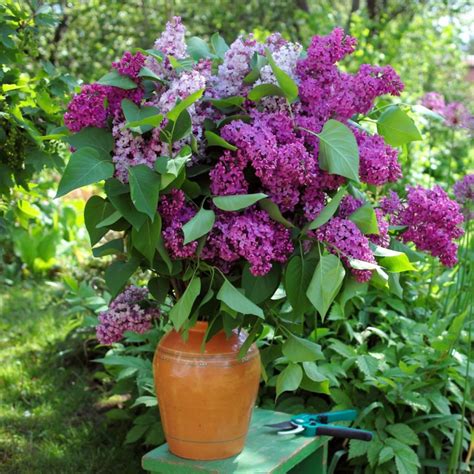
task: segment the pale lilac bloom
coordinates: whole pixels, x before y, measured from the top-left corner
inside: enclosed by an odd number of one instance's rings
[[[160,314],[159,310],[146,302],[149,290],[131,285],[116,297],[110,304],[107,310],[99,314],[99,324],[96,328],[96,332],[97,338],[101,344],[109,345],[122,339],[126,331],[131,331],[141,334],[151,329],[153,319],[157,318]]]

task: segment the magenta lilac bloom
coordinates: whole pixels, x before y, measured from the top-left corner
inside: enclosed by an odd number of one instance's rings
[[[447,125],[453,127],[467,127],[471,116],[468,111],[464,104],[457,102],[452,102],[446,105],[444,110],[444,114],[445,120]]]
[[[364,204],[364,200],[356,198],[350,195],[346,195],[342,200],[339,206],[338,212],[338,216],[342,218],[347,218]]]
[[[438,258],[445,265],[450,267],[457,263],[457,245],[452,241],[463,235],[464,231],[460,226],[463,220],[459,205],[448,197],[441,187],[437,186],[430,190],[425,189],[420,186],[408,188],[407,202],[399,212],[397,220],[400,225],[405,225],[409,227],[401,235],[403,242],[413,242],[419,250],[425,251]]]
[[[395,191],[391,190],[388,195],[382,198],[379,203],[380,207],[385,214],[392,215],[397,215],[401,208],[402,207],[400,198]]]
[[[444,117],[445,123],[446,126],[456,128],[456,127],[472,129],[473,127],[474,118],[465,105],[459,102],[454,101],[449,103],[447,103],[442,95],[436,92],[428,92],[422,97],[421,102],[422,105]]]
[[[421,100],[421,104],[425,107],[439,114],[443,114],[446,105],[444,97],[440,93],[434,92],[427,92]]]
[[[83,85],[80,93],[75,95],[69,105],[64,118],[65,125],[69,128],[70,131],[77,132],[86,127],[95,127],[102,128],[106,127],[108,118],[113,117],[119,117],[123,118],[121,103],[123,99],[128,99],[137,104],[142,100],[144,94],[142,89],[138,88],[130,90],[125,90],[115,87],[97,84]]]
[[[159,211],[162,217],[163,227],[163,237],[165,246],[173,258],[187,258],[194,255],[198,245],[197,241],[184,245],[184,235],[182,229],[183,225],[191,219],[196,214],[196,210],[190,205],[186,203],[183,191],[174,189],[167,195],[163,196],[160,202]]]
[[[273,262],[284,263],[293,250],[290,231],[280,224],[272,220],[264,210],[248,209],[243,213],[236,216],[231,213],[222,212],[218,214],[214,227],[210,234],[202,253],[202,258],[210,261],[225,270],[231,268],[231,263],[236,262],[241,258],[245,259],[250,265],[250,270],[253,275],[258,276],[266,274],[272,267]]]
[[[399,180],[402,176],[401,168],[398,162],[398,151],[386,144],[381,136],[377,135],[370,135],[354,127],[353,131],[359,147],[360,163],[360,177],[362,181],[368,184],[381,185]]]
[[[474,219],[474,174],[466,174],[462,179],[455,183],[453,189],[455,197],[457,201],[462,207],[462,211],[467,221]]]
[[[343,218],[335,217],[326,224],[316,231],[316,235],[318,240],[327,244],[330,252],[338,255],[351,271],[357,280],[357,281],[362,282],[368,281],[372,275],[372,270],[361,270],[355,269],[350,266],[350,260],[355,259],[371,263],[377,263],[369,246],[369,241],[352,221]]]
[[[69,104],[67,111],[64,117],[65,125],[73,132],[77,132],[86,127],[96,127],[101,128],[105,127],[107,119],[109,115],[107,105],[109,87],[98,84],[83,85],[80,93],[75,95]]]
[[[157,318],[160,314],[158,309],[154,307],[139,306],[140,304],[148,298],[148,289],[134,286],[129,286],[110,303],[108,310],[99,314],[99,324],[96,328],[96,335],[100,343],[108,345],[120,341],[127,330],[141,334],[151,329],[153,319]]]
[[[138,75],[145,62],[145,56],[141,52],[137,52],[134,56],[131,52],[127,51],[124,54],[121,60],[117,62],[112,62],[112,67],[118,71],[122,75],[128,76],[134,80],[138,80]]]

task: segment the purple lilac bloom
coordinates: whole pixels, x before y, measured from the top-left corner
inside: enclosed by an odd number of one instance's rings
[[[442,115],[446,106],[444,97],[440,94],[436,92],[428,92],[421,98],[421,104],[425,107],[433,111]]]
[[[342,28],[335,28],[328,36],[314,36],[308,49],[306,58],[300,61],[297,67],[299,77],[306,77],[317,76],[321,74],[325,75],[333,71],[329,66],[334,65],[346,56],[353,53],[357,44],[357,40],[353,37],[346,35]]]
[[[382,198],[379,203],[380,207],[385,214],[392,215],[398,215],[398,213],[402,207],[401,201],[397,193],[390,189],[389,195]]]
[[[342,218],[347,218],[364,204],[364,200],[356,198],[350,195],[346,195],[342,200],[339,206],[338,211],[338,216]]]
[[[342,84],[348,85],[352,103],[348,106],[341,108],[341,104],[345,103],[343,99],[343,94],[348,88],[342,87],[340,97],[335,97],[336,101],[336,110],[340,109],[338,115],[342,118],[348,119],[355,113],[365,114],[373,107],[375,99],[382,95],[389,94],[395,96],[399,96],[404,86],[397,74],[391,66],[374,66],[367,64],[363,64],[354,76],[348,75],[343,75],[342,77],[349,80],[343,80]]]
[[[141,334],[151,329],[153,319],[159,316],[159,309],[152,307],[144,308],[139,304],[148,297],[148,289],[134,286],[129,286],[111,302],[107,311],[103,312],[99,314],[99,324],[96,328],[96,332],[97,338],[101,344],[109,345],[122,339],[125,332],[130,331]]]
[[[192,257],[195,254],[198,244],[197,240],[185,245],[184,244],[184,234],[182,230],[183,225],[191,219],[196,213],[195,208],[186,202],[184,192],[181,190],[173,189],[170,193],[165,195],[160,199],[159,208],[160,215],[162,216],[163,228],[162,233],[165,246],[169,252],[171,257],[176,259]]]
[[[421,98],[421,104],[431,110],[443,116],[445,120],[445,125],[450,127],[473,128],[474,117],[470,113],[464,104],[457,102],[446,103],[444,97],[440,94],[436,92],[428,92]]]
[[[80,93],[75,95],[69,104],[67,111],[64,116],[65,125],[73,132],[79,132],[82,128],[89,127],[93,127],[104,128],[107,124],[108,117],[122,117],[121,100],[128,99],[137,104],[142,100],[144,92],[141,88],[126,90],[110,86],[105,86],[96,83],[83,86]]]
[[[82,87],[80,93],[75,95],[69,104],[67,111],[64,116],[64,121],[69,130],[73,132],[79,132],[82,128],[89,127],[96,127],[101,128],[105,127],[108,116],[107,103],[109,87],[98,84],[89,84]]]
[[[244,171],[248,161],[246,157],[239,151],[234,154],[229,151],[225,151],[223,155],[219,159],[216,165],[210,170],[211,187],[210,185],[211,192],[215,195],[227,195],[248,194],[248,184],[245,178]]]
[[[457,263],[457,245],[452,241],[463,235],[464,231],[459,225],[464,221],[458,203],[450,199],[440,186],[436,186],[431,190],[418,186],[408,188],[407,203],[398,213],[398,224],[409,226],[407,230],[402,233],[401,237],[404,242],[413,242],[418,249],[429,253],[440,260],[446,266],[450,267]]]
[[[282,225],[272,220],[265,211],[250,208],[242,213],[235,213],[217,212],[216,221],[200,257],[217,265],[224,271],[228,271],[231,264],[242,258],[250,263],[250,270],[253,275],[258,276],[264,275],[272,269],[272,262],[284,263],[289,257],[293,250],[290,231]]]
[[[344,121],[357,113],[366,113],[372,108],[375,98],[384,94],[399,95],[403,88],[403,84],[391,66],[380,67],[363,64],[355,75],[343,73],[337,68],[336,63],[355,50],[356,39],[346,35],[342,29],[336,28],[330,35],[323,37],[317,36],[313,37],[306,59],[298,61],[296,70],[300,80],[299,90],[303,112],[311,116],[321,127],[330,118],[335,118]],[[318,127],[311,129],[316,132],[321,131]]]
[[[389,224],[384,216],[384,212],[380,209],[375,209],[375,212],[379,234],[368,234],[367,237],[371,242],[379,246],[386,248],[390,242],[390,238],[388,234]],[[347,218],[364,204],[364,201],[349,195],[344,197],[339,206],[338,213],[338,217]]]
[[[128,51],[126,51],[120,61],[112,63],[112,67],[118,71],[122,75],[128,76],[132,79],[137,82],[140,80],[138,76],[139,73],[144,64],[146,58],[141,52],[137,52],[135,55]]]
[[[359,149],[360,161],[360,170],[359,172],[361,181],[368,184],[381,185],[391,182],[395,182],[402,177],[401,167],[398,161],[398,151],[386,144],[381,136],[376,134],[370,135],[354,127],[353,131],[356,138]]]
[[[304,190],[303,201],[303,206],[304,214],[307,220],[310,221],[314,220],[320,213],[324,207],[326,202],[326,197],[325,193],[321,191],[321,189],[315,186],[309,186]]]
[[[466,220],[467,221],[474,219],[474,174],[466,174],[462,179],[455,183],[453,189],[455,197],[458,203],[462,206],[462,210]]]
[[[355,259],[371,263],[377,263],[369,246],[369,241],[352,221],[338,217],[335,217],[316,231],[316,236],[319,241],[326,243],[330,252],[339,256],[346,266],[348,266],[358,282],[363,282],[367,281],[371,278],[372,270],[359,270],[355,269],[350,266],[350,260]]]
[[[239,148],[233,163],[239,165],[240,172],[239,185],[244,189],[246,184],[242,180],[242,175],[245,168],[249,165],[260,182],[263,189],[280,208],[282,212],[294,210],[300,199],[300,186],[310,184],[311,177],[314,177],[318,168],[315,156],[307,151],[302,138],[298,137],[293,130],[291,120],[286,116],[280,113],[268,114],[261,114],[255,111],[253,123],[249,124],[241,121],[234,121],[223,128],[221,136]],[[211,175],[211,185],[214,190],[223,189],[228,175],[232,173],[221,158],[219,162],[219,170]],[[224,154],[224,159],[228,161],[229,154]]]
[[[445,122],[447,126],[454,127],[461,127],[468,128],[470,122],[471,116],[465,105],[459,102],[450,102],[444,109],[443,114],[445,118]]]

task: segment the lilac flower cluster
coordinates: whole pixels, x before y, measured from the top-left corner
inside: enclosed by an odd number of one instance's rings
[[[421,100],[421,104],[425,107],[437,113],[442,114],[446,106],[445,100],[443,96],[439,93],[432,91],[434,92],[428,92],[423,96]]]
[[[285,262],[293,250],[290,231],[280,224],[272,220],[265,211],[251,208],[236,216],[234,213],[218,212],[215,224],[207,240],[200,257],[218,266],[225,271],[230,269],[233,263],[243,258],[250,263],[250,270],[253,275],[257,276],[266,274],[272,267],[272,262]]]
[[[342,218],[347,218],[364,204],[364,202],[362,199],[356,198],[350,195],[346,195],[342,200],[339,206],[338,211],[338,216]]]
[[[413,242],[418,249],[429,253],[440,260],[446,266],[450,267],[457,263],[457,245],[452,241],[462,236],[464,232],[460,225],[463,221],[463,216],[457,203],[449,198],[445,191],[437,185],[432,189],[426,189],[420,186],[407,188],[407,202],[402,204],[393,194],[388,202],[388,200],[383,203],[384,210],[390,209],[396,212],[391,217],[391,224],[407,226],[406,230],[401,234],[401,239],[405,242]]]
[[[375,215],[377,220],[378,234],[368,234],[367,237],[372,243],[385,248],[389,246],[390,238],[388,233],[389,227],[389,222],[385,219],[385,215],[382,209],[375,209]],[[338,210],[338,217],[347,218],[364,204],[362,200],[349,195],[342,200]]]
[[[391,182],[395,182],[402,177],[401,167],[398,162],[398,151],[386,144],[380,135],[369,135],[363,131],[354,127],[353,131],[357,141],[359,149],[360,163],[360,169],[359,174],[362,181],[368,184],[381,185]]]
[[[121,75],[125,75],[138,82],[139,78],[139,73],[145,62],[145,56],[141,52],[137,52],[135,55],[128,51],[126,51],[120,61],[112,63],[112,67],[118,71]]]
[[[229,50],[226,51],[223,62],[219,67],[217,75],[214,80],[214,92],[217,97],[225,97],[238,95],[250,87],[243,84],[243,78],[251,71],[250,61],[255,53],[263,54],[263,47],[250,34],[247,38],[240,36],[231,44]]]
[[[268,272],[272,266],[272,262],[284,262],[293,250],[290,231],[270,218],[266,212],[252,208],[240,214],[225,212],[217,212],[215,224],[208,236],[200,257],[205,260],[217,265],[224,271],[230,270],[232,264],[243,258],[250,263],[250,271],[255,275],[262,275]],[[173,190],[159,201],[159,209],[163,223],[163,237],[165,245],[172,258],[189,258],[195,255],[198,244],[197,240],[184,246],[183,225],[195,215],[196,209],[186,202],[185,194],[180,190]]]
[[[98,83],[83,86],[80,93],[75,95],[71,101],[65,114],[64,119],[65,124],[70,131],[77,132],[86,127],[93,127],[104,128],[107,124],[107,120],[112,117],[123,118],[121,103],[123,99],[128,99],[139,105],[143,97],[144,93],[141,88],[126,90],[111,86],[104,86]]]
[[[182,190],[173,189],[170,193],[162,197],[159,204],[159,211],[162,217],[163,229],[162,233],[165,245],[170,254],[174,258],[187,258],[191,257],[195,254],[198,244],[197,240],[184,246],[184,235],[182,229],[183,225],[191,219],[196,213],[194,207],[186,203],[185,195]]]
[[[217,68],[209,59],[191,60],[185,40],[185,30],[179,17],[174,17],[154,45],[154,52],[146,57],[141,53],[127,53],[111,66],[120,74],[133,80],[138,87],[128,90],[97,84],[85,85],[70,103],[64,122],[74,133],[85,127],[110,127],[114,139],[113,160],[116,177],[126,184],[130,167],[140,164],[153,168],[157,160],[170,154],[168,143],[161,142],[160,126],[140,135],[126,128],[121,103],[125,97],[138,105],[154,106],[165,116],[178,102],[203,89],[203,98],[187,108],[191,118],[192,139],[188,137],[174,144],[172,153],[177,152],[185,143],[192,145],[194,161],[209,167],[208,176],[200,176],[199,185],[214,196],[265,193],[278,207],[284,218],[301,228],[318,216],[331,196],[346,182],[346,178],[321,169],[319,165],[319,134],[328,119],[336,119],[351,128],[357,142],[360,159],[359,174],[361,182],[376,186],[397,181],[402,177],[397,150],[386,144],[382,136],[353,127],[349,119],[370,111],[377,97],[386,94],[398,96],[405,87],[391,66],[362,65],[354,74],[343,72],[337,63],[355,51],[356,40],[337,28],[328,36],[315,36],[304,57],[301,45],[287,41],[278,34],[273,34],[260,43],[251,35],[238,37],[230,46]],[[407,203],[402,203],[396,194],[382,200],[375,210],[379,231],[376,235],[364,235],[349,216],[365,203],[349,195],[343,200],[335,217],[310,235],[327,245],[330,251],[339,255],[359,281],[368,281],[373,271],[353,269],[350,265],[352,258],[375,264],[370,242],[385,247],[389,246],[388,223],[406,225],[402,238],[433,254],[450,266],[455,260],[456,245],[452,241],[459,236],[457,206],[436,189],[431,191],[411,188]],[[237,212],[224,212],[214,208],[216,219],[201,248],[199,257],[229,272],[243,261],[248,263],[253,275],[265,275],[275,263],[285,263],[293,252],[292,232],[256,205]],[[198,241],[184,245],[183,225],[196,215],[198,205],[191,201],[182,190],[174,189],[160,196],[158,210],[162,217],[162,234],[165,247],[173,259],[197,258]],[[229,120],[208,98],[246,97],[251,88],[266,83],[279,84],[272,68],[265,57],[268,50],[279,68],[291,77],[298,87],[298,100],[289,105],[283,97],[265,97],[259,101],[243,100],[239,112],[245,118]],[[447,121],[460,123],[463,112],[459,106],[445,103],[440,96],[433,94],[425,98],[425,106],[442,111]],[[218,132],[221,137],[236,148],[226,149],[219,154],[208,153],[205,127]],[[160,77],[146,93],[140,72],[144,66]],[[244,80],[255,66],[257,56],[264,63],[254,83]],[[227,124],[221,127],[217,124],[224,117]]]
[[[238,147],[239,151],[235,155],[224,154],[211,174],[211,190],[216,191],[225,187],[232,175],[234,188],[248,189],[249,184],[244,181],[243,172],[249,166],[259,180],[262,191],[267,193],[282,211],[293,211],[300,200],[300,187],[309,184],[311,178],[319,168],[315,157],[307,151],[302,138],[298,137],[294,131],[289,117],[280,113],[262,114],[254,111],[253,116],[253,123],[249,124],[241,121],[234,121],[224,127],[221,133],[226,140]],[[232,161],[233,167],[229,166],[228,161]],[[236,171],[236,164],[240,172]]]
[[[462,179],[455,183],[453,189],[455,197],[457,201],[462,207],[462,211],[465,217],[465,220],[468,221],[474,219],[474,174],[466,174]]]
[[[445,124],[450,127],[473,128],[473,124],[474,118],[464,104],[455,101],[447,103],[442,95],[436,92],[428,92],[421,98],[421,104],[425,107],[443,116],[445,120]]]
[[[380,207],[383,212],[388,215],[394,217],[398,216],[398,214],[402,207],[401,201],[397,193],[392,190],[390,190],[388,195],[383,197],[379,202]],[[395,224],[395,219],[393,221]]]
[[[128,169],[134,165],[144,164],[152,169],[158,157],[167,154],[167,149],[159,137],[159,129],[155,127],[150,136],[146,138],[142,135],[134,135],[129,129],[124,128],[125,120],[115,120],[112,128],[112,132],[115,142],[112,159],[115,165],[115,176],[124,183],[128,183]]]
[[[111,302],[107,311],[103,312],[99,314],[99,324],[96,328],[96,335],[100,343],[108,345],[120,341],[127,330],[141,334],[151,329],[153,319],[157,318],[160,314],[158,309],[154,307],[143,307],[139,304],[147,299],[148,293],[147,289],[134,286],[129,286]]]
[[[109,112],[107,107],[108,93],[109,88],[98,84],[92,84],[83,86],[80,93],[74,96],[69,104],[68,109],[64,116],[65,125],[73,132],[77,132],[86,127],[96,127],[101,128],[105,127]]]
[[[465,105],[459,102],[452,102],[447,104],[444,110],[443,116],[444,114],[446,124],[451,127],[455,127],[470,128],[471,123],[473,118],[465,106]]]
[[[355,50],[356,39],[346,35],[342,29],[337,28],[329,35],[324,37],[314,36],[308,50],[307,57],[297,62],[297,71],[300,81],[299,89],[303,112],[313,117],[315,127],[314,131],[318,132],[329,118],[335,118],[344,122],[357,113],[367,113],[372,107],[375,99],[379,96],[385,94],[399,95],[403,89],[403,85],[399,77],[390,66],[381,67],[364,64],[355,75],[342,72],[337,67],[336,63]]]
[[[364,236],[355,223],[349,220],[338,217],[335,217],[316,231],[316,236],[318,240],[326,244],[330,252],[338,255],[341,259],[351,270],[357,281],[362,282],[368,281],[372,275],[372,270],[359,270],[351,267],[350,262],[353,259],[359,260],[370,263],[376,263],[375,259],[369,245],[369,240]]]
[[[139,105],[145,93],[141,87],[137,87],[136,89],[126,90],[111,86],[106,86],[96,83],[82,86],[80,93],[75,95],[69,105],[66,113],[64,117],[65,124],[72,132],[77,132],[86,127],[93,127],[104,128],[107,123],[107,119],[111,117],[123,117],[121,106],[122,99],[128,99]],[[112,63],[112,67],[122,74],[131,78],[138,84],[139,80],[138,73],[143,66],[145,61],[143,54],[139,52],[134,55],[127,51],[120,61]]]
[[[187,58],[187,46],[185,40],[185,28],[181,21],[181,17],[173,17],[166,25],[165,30],[159,38],[155,41],[153,49],[162,54],[163,58],[160,62],[152,56],[147,57],[145,61],[145,66],[160,77],[166,79],[175,78],[177,75],[170,62],[169,55],[177,60],[181,60]]]
[[[161,52],[165,57],[170,55],[177,59],[183,59],[187,57],[187,48],[185,40],[185,36],[186,30],[182,22],[180,17],[174,16],[166,25],[165,30],[162,34],[156,41],[154,45],[154,50]]]

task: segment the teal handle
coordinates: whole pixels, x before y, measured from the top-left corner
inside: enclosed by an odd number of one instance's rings
[[[316,423],[321,423],[326,424],[338,421],[352,421],[356,419],[357,415],[357,411],[352,409],[347,410],[331,412],[328,412],[316,414],[301,414],[296,416],[292,418],[292,422],[298,425],[304,425],[311,422]]]
[[[326,423],[330,423],[336,421],[353,421],[356,419],[357,415],[357,411],[355,410],[349,409],[351,410],[346,410],[334,412],[329,412],[324,414],[324,415],[327,419]]]

